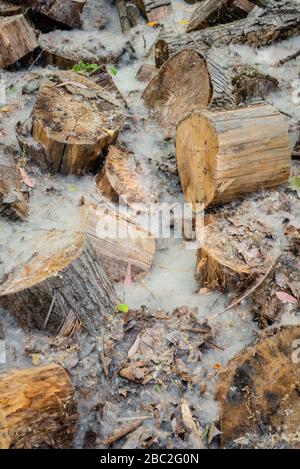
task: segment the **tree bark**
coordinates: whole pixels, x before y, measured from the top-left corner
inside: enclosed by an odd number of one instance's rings
[[[290,326],[277,331],[270,337],[264,338],[258,344],[250,346],[235,357],[224,370],[220,373],[216,399],[220,402],[221,410],[220,422],[221,438],[223,445],[230,446],[234,440],[248,432],[255,431],[261,432],[264,428],[269,432],[279,433],[282,428],[285,434],[299,431],[300,408],[299,401],[300,382],[299,377],[299,362],[292,357],[295,352],[296,343],[300,338],[300,326]]]
[[[55,172],[60,172],[64,174],[75,174],[79,175],[96,168],[101,159],[103,150],[109,145],[115,142],[123,122],[122,105],[93,81],[81,75],[70,72],[60,72],[54,75],[53,80],[45,83],[38,92],[33,112],[32,125],[32,137],[44,147],[44,158],[35,162],[43,168]]]
[[[38,46],[34,30],[29,25],[23,15],[18,15],[14,16],[0,18],[0,68],[5,68],[13,64],[34,50]]]
[[[6,273],[1,284],[0,299],[2,306],[11,312],[21,326],[29,328],[36,328],[47,331],[52,334],[69,335],[82,327],[87,330],[89,334],[96,335],[100,333],[112,317],[117,301],[114,288],[107,276],[89,240],[84,243],[83,234],[65,235],[60,232],[48,234],[45,239],[48,243],[48,247],[42,252],[28,253],[28,262],[24,265],[18,264],[16,268]]]
[[[0,145],[0,216],[14,220],[20,220],[24,221],[28,215],[28,193],[21,190],[22,182],[21,176],[13,158],[11,151],[4,145]]]
[[[144,13],[147,18],[149,22],[159,22],[167,17],[173,13],[172,4],[170,0],[136,0],[137,4],[142,12]]]
[[[38,367],[10,371],[0,375],[0,449],[26,449],[47,448],[60,449],[70,447],[75,432],[77,419],[77,407],[74,397],[74,388],[65,370],[57,364],[51,364]]]
[[[181,122],[178,126],[176,136],[176,149],[177,165],[185,200],[193,204],[202,204],[206,207],[231,200],[242,195],[262,188],[273,187],[288,181],[291,161],[291,150],[289,144],[288,129],[280,113],[271,106],[263,103],[251,106],[234,110],[219,112],[203,111],[195,112]]]
[[[81,21],[80,16],[82,11],[85,4],[85,0],[14,0],[14,3],[29,6],[33,12],[37,12],[42,14],[58,22],[66,25],[72,28],[79,28],[81,25]]]
[[[170,27],[157,41],[155,47],[155,54],[156,66],[159,68],[170,57],[180,50],[188,48],[195,49],[200,53],[204,53],[214,46],[220,47],[224,45],[235,44],[245,44],[260,47],[271,43],[276,40],[286,38],[298,34],[300,30],[300,11],[296,9],[294,2],[288,2],[287,6],[274,12],[268,9],[258,16],[252,17],[234,22],[180,35]]]
[[[134,223],[133,221],[108,207],[102,206],[91,206],[89,211],[88,220],[87,233],[93,245],[98,258],[110,279],[117,281],[124,281],[129,268],[132,279],[142,276],[150,270],[154,258],[156,246],[155,238],[140,226]]]
[[[246,18],[248,14],[254,7],[248,0],[244,1],[236,0],[206,0],[201,2],[197,9],[193,13],[187,27],[187,32],[195,31],[219,24],[225,24],[237,20]]]
[[[140,182],[135,171],[130,168],[129,154],[125,149],[121,149],[115,146],[111,146],[103,167],[100,173],[96,177],[96,184],[101,193],[116,203],[122,203],[131,206],[134,204],[141,204],[148,205],[149,201],[149,197],[143,190]]]

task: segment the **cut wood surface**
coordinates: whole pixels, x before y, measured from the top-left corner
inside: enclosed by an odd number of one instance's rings
[[[34,31],[28,23],[23,15],[15,15],[17,16],[4,17],[0,17],[0,68],[5,68],[21,59],[31,52],[38,46],[35,33]]]
[[[219,24],[229,23],[230,22],[241,19],[246,18],[249,12],[254,8],[253,4],[246,0],[206,0],[201,3],[193,13],[187,25],[187,32],[195,31]]]
[[[201,111],[193,113],[178,125],[176,136],[176,153],[178,170],[185,199],[194,205],[198,203],[207,206],[231,200],[245,193],[255,191],[262,188],[271,187],[287,182],[290,173],[291,155],[287,126],[279,112],[269,105],[263,104],[258,104],[253,106],[222,112]]]
[[[158,22],[166,18],[173,13],[172,4],[170,0],[136,0],[138,5],[141,10],[146,16],[149,22],[153,21]]]
[[[52,334],[69,335],[82,326],[92,335],[99,333],[102,329],[103,325],[112,314],[117,302],[115,292],[112,284],[108,278],[90,242],[84,240],[84,235],[80,232],[66,233],[59,231],[52,231],[37,239],[34,252],[26,252],[26,256],[19,258],[17,265],[13,265],[5,274],[2,280],[0,290],[0,302],[16,319],[20,325],[26,328],[36,328],[47,331]]]
[[[53,172],[60,172],[64,174],[83,174],[88,171],[95,168],[101,159],[102,151],[109,145],[115,142],[123,122],[122,105],[102,88],[93,81],[79,74],[71,72],[59,72],[50,80],[42,85],[37,95],[32,118],[32,137],[43,146],[45,154],[43,159],[36,161],[40,166]]]
[[[28,196],[27,192],[22,190],[22,179],[19,170],[14,161],[13,155],[10,149],[4,145],[0,145],[0,216],[14,220],[25,220],[28,215]]]
[[[143,82],[148,82],[156,75],[157,71],[155,67],[155,65],[145,63],[141,65],[137,72],[136,77],[137,80]]]
[[[194,51],[188,50],[182,50],[167,61],[148,85],[143,94],[143,98],[148,107],[152,110],[158,121],[163,126],[168,127],[176,125],[183,115],[197,108],[207,108],[210,102],[212,93],[210,78],[205,59]]]
[[[77,418],[77,405],[74,399],[74,389],[67,373],[62,367],[54,363],[38,367],[13,370],[0,374],[0,449],[24,449],[51,448],[55,449],[70,448],[76,428]]]
[[[300,385],[299,364],[296,358],[295,348],[300,338],[300,326],[290,326],[277,331],[270,337],[263,338],[258,344],[250,346],[237,355],[220,374],[216,397],[220,404],[221,439],[223,444],[229,444],[239,437],[250,431],[257,431],[261,434],[263,430],[270,432],[298,432],[300,415],[299,394]]]
[[[131,275],[133,279],[138,275],[142,275],[148,272],[151,267],[155,253],[156,245],[155,238],[141,227],[128,218],[116,212],[110,208],[102,205],[97,207],[90,207],[88,218],[87,233],[93,245],[98,258],[109,277],[115,281],[124,281],[129,265],[131,270]]]
[[[178,32],[171,27],[165,29],[155,46],[155,52],[156,66],[159,67],[170,57],[180,50],[188,48],[195,49],[200,53],[207,52],[211,47],[232,44],[246,44],[250,46],[261,46],[269,44],[276,40],[282,39],[299,33],[300,29],[300,11],[296,7],[295,2],[289,1],[282,9],[274,12],[268,9],[258,16],[251,17],[223,25],[220,25],[189,33],[178,35]]]
[[[130,168],[130,162],[129,153],[125,150],[112,145],[110,146],[108,155],[101,171],[96,178],[96,184],[101,193],[116,203],[124,203],[130,206],[133,204],[142,204],[147,205],[150,201],[149,195],[143,190],[141,181],[140,181],[136,172],[136,168]]]
[[[42,0],[15,0],[15,3],[18,4],[25,5],[31,8],[33,12],[37,12],[42,14],[58,22],[66,25],[73,28],[77,28],[81,26],[81,21],[80,16],[84,6],[86,0]]]
[[[3,0],[0,0],[0,16],[12,16],[21,13],[22,7],[21,5],[15,5],[17,4],[7,2]]]

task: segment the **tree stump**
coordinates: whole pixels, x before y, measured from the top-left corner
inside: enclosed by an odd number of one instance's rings
[[[23,15],[12,16],[0,18],[0,68],[5,68],[13,64],[31,52],[38,46],[34,30],[30,26]]]
[[[0,216],[14,220],[25,220],[28,215],[28,193],[22,190],[22,181],[20,173],[14,161],[12,153],[10,149],[4,145],[0,145]]]
[[[300,383],[299,372],[299,360],[300,326],[290,326],[277,331],[271,337],[263,338],[258,344],[250,346],[235,357],[224,370],[220,373],[216,396],[216,399],[220,402],[221,410],[220,420],[221,440],[223,445],[230,446],[234,440],[250,431],[261,431],[265,427],[269,434],[270,430],[275,432],[286,431],[293,433],[299,430],[300,409],[299,400]]]
[[[195,31],[219,24],[223,24],[248,17],[247,16],[248,14],[255,6],[247,0],[206,0],[201,2],[197,9],[193,13],[187,27],[187,32]]]
[[[271,106],[264,103],[239,109],[221,112],[200,111],[193,113],[178,125],[176,136],[176,149],[177,165],[185,200],[193,204],[204,204],[205,208],[211,205],[226,202],[242,195],[262,188],[273,187],[288,181],[290,172],[291,152],[289,144],[288,129],[280,113]]]
[[[111,146],[103,167],[101,171],[96,178],[96,184],[101,193],[116,203],[124,203],[130,206],[134,204],[141,204],[148,205],[149,201],[149,197],[143,190],[135,170],[130,167],[129,153],[124,149],[119,148],[115,146]]]
[[[56,449],[69,448],[72,442],[76,427],[77,417],[77,407],[74,397],[74,389],[68,375],[62,367],[56,364],[50,364],[42,366],[9,371],[0,375],[0,449],[22,449],[51,448]]]
[[[115,291],[102,266],[89,240],[84,241],[84,235],[80,232],[70,232],[52,231],[37,239],[34,252],[26,252],[24,256],[18,259],[18,264],[11,267],[3,276],[0,289],[0,302],[4,308],[8,310],[22,327],[46,330],[51,334],[70,335],[80,328],[84,328],[92,335],[98,335],[110,321],[117,302]]]
[[[164,62],[177,52],[183,49],[195,49],[201,54],[207,52],[211,47],[216,46],[220,47],[231,44],[246,44],[250,46],[259,47],[269,44],[278,39],[282,39],[288,37],[299,34],[300,28],[300,11],[295,6],[293,1],[289,0],[281,3],[279,8],[274,10],[267,8],[258,16],[250,17],[223,25],[220,25],[189,33],[178,35],[177,31],[173,28],[165,29],[162,34],[158,39],[155,46],[155,55],[156,65],[159,69]]]
[[[59,23],[64,24],[72,28],[79,28],[81,25],[81,21],[80,16],[84,6],[86,0],[54,0],[50,1],[46,0],[13,0],[17,4],[26,5],[30,7],[34,13],[36,12],[46,16]]]
[[[103,150],[116,141],[120,129],[123,123],[122,105],[102,88],[91,80],[81,75],[71,72],[61,72],[55,74],[53,80],[49,81],[42,85],[37,95],[32,118],[32,137],[44,147],[44,158],[35,162],[45,169],[55,172],[80,175],[95,169],[101,160]]]
[[[128,218],[115,211],[108,207],[103,205],[99,206],[91,206],[89,211],[87,227],[87,234],[93,245],[98,258],[103,266],[109,278],[117,282],[124,280],[129,267],[130,268],[132,279],[142,276],[150,270],[153,260],[155,254],[156,246],[155,238],[141,227]]]

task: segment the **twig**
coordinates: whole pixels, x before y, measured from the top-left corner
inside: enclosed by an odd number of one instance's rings
[[[283,65],[289,61],[293,60],[300,56],[300,50],[290,55],[283,59],[278,61],[275,65],[278,66]]]
[[[271,264],[270,266],[264,275],[254,286],[238,299],[232,303],[226,308],[221,312],[214,316],[208,319],[208,321],[212,321],[218,318],[226,312],[232,308],[238,305],[256,290],[266,279],[278,261],[279,255]]]
[[[136,429],[142,424],[142,420],[138,418],[134,421],[119,428],[114,431],[109,435],[103,439],[102,443],[105,445],[109,446],[119,439],[130,433]]]
[[[54,290],[54,292],[52,300],[46,317],[43,325],[43,330],[45,330],[47,325],[52,311],[55,303],[56,297],[56,290]]]

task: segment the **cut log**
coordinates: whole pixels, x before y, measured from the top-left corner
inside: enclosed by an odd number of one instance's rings
[[[192,49],[183,49],[171,57],[161,68],[154,78],[150,81],[143,94],[143,99],[160,125],[167,128],[175,126],[186,115],[195,109],[220,108],[232,108],[243,102],[257,101],[278,87],[278,81],[272,77],[259,72],[257,68],[252,66],[237,66],[229,68],[218,64],[218,59],[210,54],[204,56]]]
[[[135,0],[140,9],[146,16],[149,22],[159,22],[167,17],[173,13],[172,4],[170,0]]]
[[[4,145],[0,145],[0,216],[14,220],[25,220],[28,215],[28,195],[27,191],[22,191],[22,181],[20,173],[14,161],[13,155],[10,149]]]
[[[29,25],[23,15],[18,15],[14,16],[0,18],[0,68],[5,68],[13,64],[31,52],[38,46],[34,30]]]
[[[148,107],[152,110],[160,125],[166,127],[170,127],[176,125],[183,115],[195,109],[207,108],[211,100],[212,91],[210,78],[205,59],[199,55],[195,51],[187,50],[182,50],[166,62],[156,76],[149,83],[143,94],[143,98]]]
[[[87,34],[83,34],[80,41],[78,41],[78,31],[54,31],[47,34],[40,34],[38,41],[39,46],[43,53],[42,57],[45,63],[56,67],[62,70],[69,70],[76,64],[80,62],[95,64],[106,64],[117,63],[125,53],[133,53],[129,43],[122,40],[117,40],[112,36],[112,42],[103,41],[102,36],[98,31],[92,31]]]
[[[11,3],[6,2],[2,0],[0,2],[0,16],[11,16],[18,15],[22,10],[22,6]]]
[[[132,278],[134,279],[138,276],[142,276],[150,270],[155,253],[156,243],[152,235],[128,218],[116,212],[110,208],[102,205],[90,207],[88,219],[87,233],[93,245],[98,258],[101,262],[109,278],[115,281],[123,281],[130,265]]]
[[[66,25],[72,28],[79,28],[81,25],[81,21],[80,16],[84,6],[86,0],[18,0],[14,0],[14,3],[29,6],[33,12],[37,12],[50,18],[58,22]]]
[[[37,238],[34,252],[27,252],[18,259],[18,264],[10,268],[1,280],[0,295],[0,302],[4,308],[11,312],[19,324],[25,328],[36,328],[47,331],[51,334],[69,335],[81,327],[87,330],[91,335],[95,335],[103,330],[104,326],[111,317],[117,302],[114,289],[103,269],[91,244],[88,240],[84,243],[84,235],[80,232],[70,233],[58,231],[52,231],[43,237]]]
[[[258,104],[244,108],[221,112],[200,111],[193,113],[178,125],[176,137],[176,153],[178,170],[185,199],[194,205],[198,203],[207,207],[214,204],[226,202],[240,196],[245,193],[268,187],[273,187],[288,181],[290,172],[291,156],[287,126],[282,117],[272,106],[264,104]]]
[[[74,389],[67,373],[62,367],[56,364],[50,364],[42,366],[9,371],[0,375],[0,449],[34,449],[39,448],[44,449],[49,448],[58,449],[69,448],[72,442],[78,417],[76,401],[74,399]]]
[[[211,47],[232,44],[245,44],[260,47],[271,43],[276,40],[283,39],[293,35],[297,35],[300,30],[300,11],[295,6],[295,2],[289,1],[283,9],[273,12],[267,8],[258,16],[251,17],[223,25],[207,28],[203,30],[178,35],[177,31],[172,28],[166,29],[156,43],[155,48],[155,54],[156,66],[159,68],[170,57],[180,50],[188,48],[195,49],[200,53],[206,53]]]
[[[195,31],[219,24],[223,24],[248,17],[247,16],[248,14],[255,6],[247,0],[206,0],[201,3],[193,13],[187,27],[187,32]]]
[[[109,149],[109,154],[100,173],[96,176],[96,184],[101,193],[116,203],[125,204],[130,206],[134,204],[142,204],[146,205],[150,202],[149,197],[143,190],[140,182],[134,169],[130,167],[130,161],[129,154],[126,150],[111,146]]]
[[[270,337],[265,338],[257,344],[249,347],[234,358],[220,375],[216,398],[220,402],[221,410],[220,420],[221,424],[221,440],[224,445],[230,446],[234,440],[250,431],[264,431],[278,433],[282,431],[286,434],[287,428],[290,433],[299,432],[300,407],[299,402],[300,381],[299,374],[299,359],[293,356],[296,345],[299,349],[300,326],[282,328]]]
[[[145,24],[144,20],[137,6],[133,2],[129,2],[126,0],[115,0],[115,3],[120,21],[121,28],[123,33],[127,33],[131,28],[136,26],[139,24]]]
[[[43,84],[37,95],[32,118],[32,137],[43,146],[45,152],[44,159],[36,161],[40,166],[53,172],[60,172],[64,174],[83,174],[90,170],[94,170],[101,160],[102,152],[109,145],[115,142],[123,122],[122,105],[97,84],[81,75],[70,72],[61,72],[53,75],[53,79]]]

